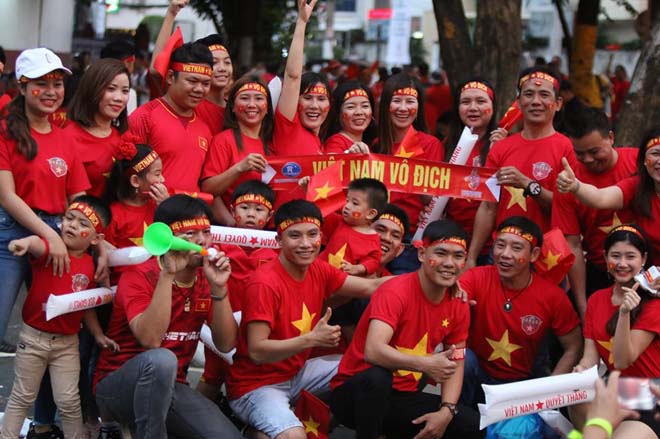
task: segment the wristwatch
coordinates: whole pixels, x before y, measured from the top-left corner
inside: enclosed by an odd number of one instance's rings
[[[445,407],[447,407],[452,415],[452,417],[455,417],[459,412],[456,403],[442,402],[440,406],[440,408]]]
[[[522,196],[528,197],[526,196],[536,197],[540,195],[542,191],[542,187],[538,181],[532,180],[527,186],[524,191]]]

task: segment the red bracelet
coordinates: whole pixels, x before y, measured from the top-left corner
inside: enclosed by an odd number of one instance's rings
[[[42,237],[40,237],[45,246],[45,252],[43,256],[48,256],[49,254],[49,250],[50,250],[48,241]]]

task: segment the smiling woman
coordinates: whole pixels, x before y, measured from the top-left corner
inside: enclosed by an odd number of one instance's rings
[[[82,77],[76,93],[71,102],[67,118],[72,121],[64,130],[72,146],[83,163],[92,187],[89,194],[100,196],[104,193],[107,179],[113,163],[113,154],[120,140],[120,135],[128,129],[126,106],[128,102],[130,86],[129,72],[124,63],[114,59],[102,59],[91,65]]]

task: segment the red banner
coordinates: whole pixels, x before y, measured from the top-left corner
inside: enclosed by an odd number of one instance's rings
[[[297,186],[300,178],[317,174],[328,166],[341,161],[341,182],[345,189],[352,180],[359,178],[372,178],[382,181],[390,191],[433,196],[444,196],[497,202],[499,200],[500,188],[495,177],[496,169],[466,166],[376,154],[348,154],[344,155],[324,155],[277,157],[269,156],[267,170],[262,175],[262,180],[276,190],[289,190]]]

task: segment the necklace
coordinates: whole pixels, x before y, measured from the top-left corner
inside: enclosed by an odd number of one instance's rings
[[[511,312],[512,308],[513,308],[512,301],[522,294],[531,283],[532,281],[532,275],[530,272],[530,277],[528,282],[526,286],[522,289],[517,292],[513,297],[508,297],[506,293],[506,289],[502,283],[500,283],[502,288],[502,292],[505,298],[505,302],[503,306],[504,311],[508,313]]]
[[[191,289],[187,295],[183,293],[183,290],[188,290],[193,287],[197,280],[196,274],[194,278],[191,282],[185,283],[173,280],[173,284],[177,287],[180,295],[185,298],[184,307],[184,312],[188,313],[191,309],[191,297],[194,291]]]

